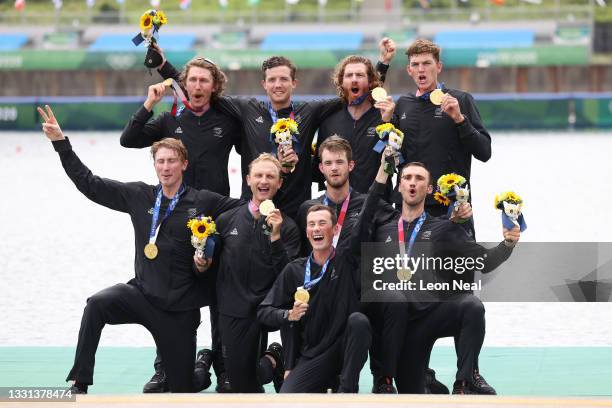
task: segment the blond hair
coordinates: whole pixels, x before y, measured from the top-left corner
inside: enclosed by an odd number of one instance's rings
[[[153,143],[151,147],[151,154],[154,160],[156,155],[156,154],[160,148],[166,148],[175,151],[179,157],[182,162],[186,161],[188,157],[188,152],[182,141],[174,138],[165,138],[161,140]]]
[[[265,161],[271,162],[275,165],[278,170],[279,176],[279,178],[282,170],[282,168],[281,164],[279,161],[276,157],[269,153],[262,153],[250,163],[249,164],[249,174],[250,174],[253,166],[257,163]]]

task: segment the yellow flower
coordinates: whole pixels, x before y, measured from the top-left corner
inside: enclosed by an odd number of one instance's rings
[[[403,141],[404,137],[404,134],[399,129],[395,128],[394,127],[394,131]]]
[[[495,196],[494,203],[495,208],[499,209],[503,209],[503,205],[500,203],[505,202],[513,204],[522,204],[523,202],[522,198],[519,195],[512,191],[507,191]]]
[[[465,178],[460,175],[453,173],[449,173],[451,174],[446,174],[440,177],[437,182],[438,187],[441,192],[446,195],[454,185],[462,186],[466,182]]]
[[[151,14],[151,10],[149,10],[142,15],[140,21],[140,28],[142,32],[147,31],[151,29],[153,24],[153,17]]]
[[[289,118],[281,118],[272,126],[270,131],[272,134],[281,133],[285,132],[285,131],[289,130],[291,134],[299,134],[298,129],[298,125],[293,119]]]
[[[214,222],[211,217],[200,217],[198,218],[190,219],[187,224],[187,227],[191,229],[192,235],[199,239],[204,239],[216,232],[216,226]]]
[[[507,193],[507,200],[516,204],[518,204],[522,203],[522,198],[517,194],[511,191],[510,191],[508,192]]]
[[[158,18],[160,27],[162,25],[163,25],[167,24],[167,17],[166,17],[164,12],[160,10],[158,10],[156,14],[157,14],[156,17]]]
[[[394,128],[393,124],[389,123],[384,123],[382,124],[377,126],[375,130],[378,134],[379,134],[393,130]]]
[[[436,192],[433,197],[437,202],[446,206],[449,206],[450,204],[450,200],[444,195],[440,192]]]

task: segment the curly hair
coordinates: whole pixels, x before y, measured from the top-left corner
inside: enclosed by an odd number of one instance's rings
[[[351,55],[344,58],[341,62],[337,64],[332,77],[333,83],[336,88],[337,95],[341,98],[346,100],[348,96],[342,86],[345,68],[349,64],[356,64],[361,63],[365,65],[370,90],[375,88],[381,86],[380,76],[369,59],[363,56]]]
[[[207,69],[211,74],[213,81],[214,89],[211,95],[211,100],[215,100],[223,94],[227,80],[225,73],[218,68],[211,60],[203,57],[195,57],[186,63],[179,77],[179,81],[182,86],[185,87],[187,78],[189,71],[192,67],[197,67]]]
[[[428,40],[424,39],[418,39],[411,44],[405,53],[410,61],[411,56],[423,54],[432,54],[437,63],[440,61],[440,57],[441,49],[438,45]]]

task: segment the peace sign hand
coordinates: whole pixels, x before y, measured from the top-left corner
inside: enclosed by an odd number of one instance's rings
[[[37,110],[45,122],[42,125],[43,130],[48,139],[52,141],[57,141],[65,139],[61,129],[51,109],[48,105],[45,105],[46,113],[41,107],[37,107]]]

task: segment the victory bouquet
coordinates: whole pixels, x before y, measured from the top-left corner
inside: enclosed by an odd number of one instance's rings
[[[149,9],[141,16],[140,23],[140,32],[131,41],[137,46],[144,42],[148,45],[148,50],[145,59],[144,65],[149,68],[155,68],[162,64],[162,57],[151,45],[156,43],[158,38],[158,33],[161,27],[167,23],[167,19],[162,10]]]
[[[292,118],[281,118],[273,124],[270,130],[270,137],[274,142],[275,150],[279,149],[284,156],[289,149],[293,147],[293,142],[299,142],[296,136],[299,134],[298,125]],[[281,163],[284,168],[289,168],[292,173],[296,167],[293,163],[285,162]]]
[[[189,220],[186,226],[192,231],[191,242],[192,246],[196,249],[196,255],[201,258],[212,258],[214,250],[215,239],[214,235],[216,232],[216,225],[211,217],[199,216]]]
[[[466,184],[466,180],[463,176],[453,173],[449,173],[439,177],[437,181],[437,189],[433,197],[437,202],[449,207],[448,213],[451,214],[453,210],[457,209],[464,203],[468,203],[470,194],[468,185]]]
[[[495,196],[494,205],[496,209],[502,210],[502,223],[504,228],[511,229],[518,225],[522,233],[527,227],[522,211],[523,201],[519,195],[511,191],[507,191]]]
[[[397,169],[399,165],[403,164],[404,160],[402,155],[400,152],[404,138],[404,134],[391,123],[385,123],[376,127],[376,133],[380,139],[372,149],[380,154],[384,150],[390,150],[392,154],[388,155],[386,158],[386,162],[384,170],[387,174],[392,175],[397,172]]]

